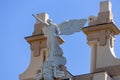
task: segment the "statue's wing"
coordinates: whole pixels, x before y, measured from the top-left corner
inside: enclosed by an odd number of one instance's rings
[[[60,31],[60,35],[69,35],[75,33],[73,32],[77,32],[81,31],[81,30],[84,26],[87,20],[85,19],[74,19],[72,20],[64,21],[64,22],[58,25]]]

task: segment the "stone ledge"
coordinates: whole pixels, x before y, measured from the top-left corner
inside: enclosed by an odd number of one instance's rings
[[[96,69],[96,72],[86,74],[74,76],[74,80],[93,80],[93,78],[94,74],[103,72],[107,72],[108,75],[111,76],[111,77],[120,75],[120,65],[115,65],[117,66],[111,66],[107,67],[99,68]]]
[[[117,66],[112,66],[106,67],[98,68],[94,71],[98,72],[102,72],[105,71],[111,76],[115,76],[120,75],[120,65],[115,65]]]
[[[43,40],[47,40],[47,38],[43,35],[45,34],[36,34],[38,35],[34,35],[25,37],[25,40],[29,43],[31,44],[32,41]],[[64,43],[64,40],[60,37],[58,37],[58,40],[60,44]]]
[[[81,30],[87,35],[90,33],[92,33],[96,31],[104,30],[108,29],[107,30],[109,29],[112,30],[115,35],[119,34],[120,32],[119,28],[116,26],[114,22],[109,22],[111,23],[106,23],[98,24],[86,27],[85,27]]]

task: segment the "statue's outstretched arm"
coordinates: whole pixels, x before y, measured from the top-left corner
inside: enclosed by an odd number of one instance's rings
[[[48,27],[49,25],[42,20],[38,17],[36,15],[32,14],[33,17],[39,22],[43,24],[43,25]]]

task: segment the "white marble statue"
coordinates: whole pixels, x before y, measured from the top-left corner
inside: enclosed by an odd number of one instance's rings
[[[43,29],[42,27],[44,35],[47,37],[47,46],[49,55],[47,59],[44,63],[42,67],[42,73],[44,80],[54,80],[54,78],[60,78],[64,76],[64,72],[61,70],[61,66],[66,64],[66,59],[63,55],[63,52],[59,45],[58,39],[57,39],[59,35],[69,35],[75,33],[73,32],[77,32],[81,31],[81,30],[84,26],[87,20],[85,19],[77,19],[65,21],[62,23],[58,25],[54,23],[49,19],[47,21],[47,23],[46,23],[40,19],[40,18],[35,15],[33,15],[36,19],[36,20],[44,25]],[[38,80],[37,78],[36,80]]]

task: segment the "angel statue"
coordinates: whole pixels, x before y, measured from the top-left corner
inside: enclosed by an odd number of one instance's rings
[[[38,22],[43,24],[45,26],[42,29],[44,34],[47,38],[47,46],[49,55],[47,59],[44,63],[41,70],[43,76],[40,78],[44,78],[44,80],[54,80],[54,78],[60,78],[64,76],[64,72],[61,70],[61,66],[65,65],[66,63],[66,59],[63,55],[63,52],[59,45],[58,39],[57,39],[59,35],[69,35],[75,33],[73,32],[77,32],[81,31],[81,30],[84,26],[87,20],[85,19],[76,19],[65,21],[64,22],[60,24],[56,24],[49,19],[47,21],[47,23],[46,23],[40,19],[40,18],[33,14],[33,15]],[[36,80],[38,80],[37,78]]]

